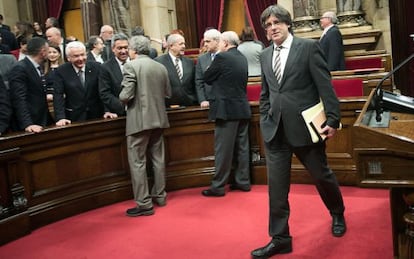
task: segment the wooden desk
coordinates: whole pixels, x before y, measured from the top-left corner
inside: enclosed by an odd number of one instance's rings
[[[352,138],[355,144],[354,148],[355,156],[357,162],[358,180],[358,184],[363,187],[390,187],[390,197],[393,232],[394,255],[397,258],[414,258],[412,257],[407,257],[408,250],[414,257],[414,244],[412,241],[414,237],[414,232],[409,239],[405,231],[411,227],[403,218],[410,213],[407,201],[404,197],[414,192],[414,114],[401,113],[397,111],[391,111],[391,119],[388,127],[383,128],[373,127],[368,124],[375,112],[369,109],[369,104],[374,92],[372,92],[360,115],[355,123]],[[410,225],[414,229],[414,222]]]

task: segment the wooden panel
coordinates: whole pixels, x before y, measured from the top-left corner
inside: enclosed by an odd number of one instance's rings
[[[75,214],[116,202],[132,198],[132,194],[126,150],[125,117],[111,120],[99,120],[69,125],[64,127],[51,127],[38,134],[22,133],[7,136],[1,139],[0,160],[0,170],[1,204],[8,213],[1,216],[0,228],[10,227],[14,221],[15,231],[8,232],[6,240],[11,240],[36,228]],[[198,186],[208,186],[214,173],[214,123],[208,120],[208,110],[197,107],[190,107],[182,110],[169,111],[169,119],[171,127],[165,130],[167,191]],[[356,173],[352,140],[352,125],[365,101],[365,98],[343,98],[341,102],[341,109],[343,128],[334,139],[328,141],[327,151],[329,163],[337,175],[340,184],[352,185],[356,184]],[[250,125],[251,173],[253,184],[266,184],[266,171],[264,147],[260,131],[259,102],[251,102],[252,114]],[[292,169],[292,181],[296,183],[309,183],[311,179],[301,164],[294,159]],[[16,215],[25,215],[17,220]],[[150,183],[151,185],[151,172],[149,168]]]

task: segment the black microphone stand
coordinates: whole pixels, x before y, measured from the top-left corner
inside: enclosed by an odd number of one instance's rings
[[[412,59],[414,58],[414,53],[411,55],[398,65],[395,68],[385,75],[377,85],[372,99],[371,102],[371,106],[373,106],[376,112],[376,121],[379,122],[382,120],[383,104],[383,93],[382,86],[385,80],[386,80],[407,63]]]

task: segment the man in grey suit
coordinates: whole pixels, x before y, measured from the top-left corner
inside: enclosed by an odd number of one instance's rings
[[[167,106],[175,105],[186,106],[197,105],[197,99],[195,87],[195,66],[193,60],[184,56],[185,44],[185,40],[183,36],[179,34],[170,34],[167,40],[168,48],[168,53],[155,58],[156,61],[164,65],[167,69],[172,90],[172,95],[166,102]]]
[[[122,82],[122,89],[118,98],[127,105],[126,130],[128,153],[128,159],[131,173],[132,185],[136,206],[127,210],[125,215],[133,217],[154,214],[153,204],[153,200],[160,206],[166,205],[165,179],[165,155],[163,135],[163,129],[169,127],[165,104],[165,98],[171,96],[171,89],[167,71],[164,66],[152,60],[149,56],[150,46],[150,42],[148,38],[144,36],[133,36],[130,40],[130,49],[129,53],[132,60],[124,65],[124,78]],[[147,152],[149,156],[153,173],[154,184],[150,192],[147,180]]]
[[[226,31],[221,34],[219,46],[220,52],[215,58],[210,66],[204,73],[205,78],[205,82],[212,85],[212,98],[210,102],[209,119],[215,121],[215,134],[214,138],[215,162],[215,173],[210,188],[202,191],[202,195],[207,196],[225,196],[225,186],[231,173],[232,165],[234,165],[234,181],[231,181],[230,190],[250,191],[249,149],[248,128],[251,115],[251,111],[246,92],[248,76],[248,67],[247,60],[244,55],[237,50],[239,39],[236,33],[232,31]]]
[[[205,32],[203,36],[204,41],[204,46],[207,52],[199,56],[197,61],[195,73],[195,82],[198,100],[201,108],[209,108],[209,100],[211,97],[211,85],[207,84],[204,80],[204,73],[210,65],[215,56],[218,52],[218,47],[220,40],[221,33],[215,29],[210,29]]]
[[[288,221],[290,212],[288,197],[290,186],[290,175],[292,154],[294,153],[309,172],[324,203],[332,217],[331,231],[334,236],[338,237],[343,236],[346,230],[343,201],[336,177],[327,164],[327,157],[325,151],[325,142],[313,143],[305,122],[301,115],[302,111],[318,103],[321,98],[325,109],[326,126],[319,130],[329,138],[333,137],[340,124],[340,113],[339,102],[334,93],[328,68],[318,41],[294,37],[292,33],[292,20],[288,11],[279,5],[273,5],[262,11],[261,22],[274,44],[265,49],[261,55],[262,77],[262,89],[260,99],[260,125],[265,147],[265,153],[269,190],[269,234],[272,239],[267,245],[252,251],[253,258],[267,258],[276,254],[292,252],[292,238],[290,234]]]

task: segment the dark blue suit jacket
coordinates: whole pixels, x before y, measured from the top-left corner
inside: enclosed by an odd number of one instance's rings
[[[71,120],[73,122],[102,118],[104,111],[103,104],[99,95],[99,85],[98,81],[101,67],[100,63],[87,61],[85,67],[85,87],[83,86],[72,65],[70,62],[61,65],[55,72],[53,85],[54,91],[54,108],[56,120],[65,119]]]
[[[213,120],[217,119],[228,120],[232,120],[249,119],[251,116],[251,111],[246,92],[248,77],[248,66],[246,57],[234,47],[224,52],[218,53],[208,69],[204,72],[204,81],[212,85],[212,98],[210,102],[209,119]]]
[[[167,106],[172,105],[177,105],[190,106],[198,104],[196,92],[195,87],[195,69],[194,62],[190,59],[186,57],[181,58],[183,69],[183,74],[182,81],[180,81],[174,64],[169,54],[168,53],[155,58],[154,60],[164,65],[168,72],[169,77],[172,90],[172,94],[171,98],[167,99],[166,102]]]
[[[52,122],[48,107],[46,96],[46,87],[43,85],[40,77],[38,71],[27,57],[24,60],[18,61],[14,67],[10,70],[8,75],[11,99],[14,112],[14,116],[17,123],[13,123],[15,130],[23,130],[30,125],[34,125],[47,126]]]
[[[117,61],[115,56],[108,61],[101,65],[101,73],[99,77],[99,88],[100,96],[105,108],[105,112],[110,112],[115,113],[120,116],[125,115],[125,107],[119,99],[119,95],[121,91],[121,85],[123,78],[122,72]]]
[[[345,65],[344,50],[342,36],[337,26],[333,26],[325,34],[320,41],[321,46],[325,55],[328,66],[329,71],[346,70]]]

